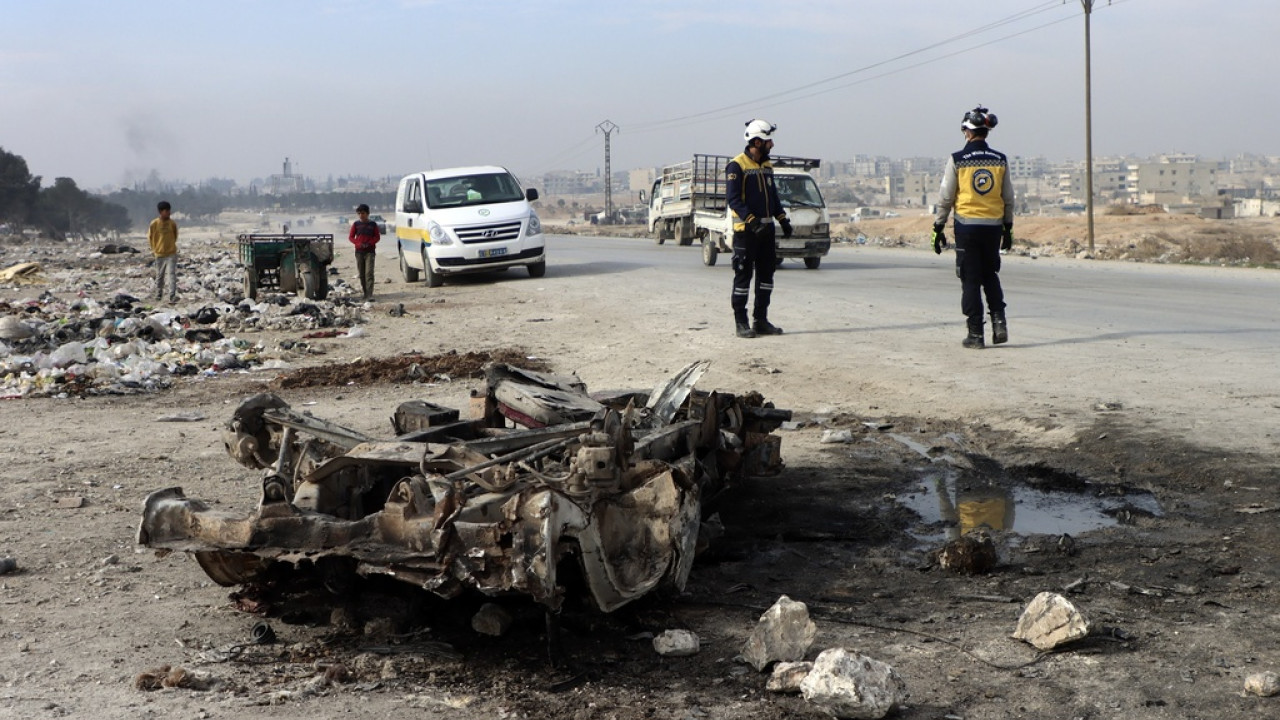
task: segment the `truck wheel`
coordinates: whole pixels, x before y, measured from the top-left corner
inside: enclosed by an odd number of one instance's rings
[[[807,269],[815,270],[818,269],[821,263],[821,257],[804,257],[804,263]]]
[[[546,262],[544,260],[539,262],[528,264],[527,269],[528,273],[531,278],[540,278],[544,276],[546,272]]]
[[[682,218],[677,224],[676,238],[679,246],[688,246],[692,244],[694,237],[694,228],[689,227],[687,219]]]
[[[405,282],[415,282],[419,280],[419,270],[408,266],[404,253],[403,247],[398,247],[398,254],[401,273]]]
[[[702,244],[702,256],[704,265],[710,267],[716,264],[718,253],[718,239],[713,236],[709,236],[703,239]]]
[[[244,294],[246,298],[256,300],[258,292],[258,280],[256,270],[252,268],[247,268],[245,272],[244,285]]]
[[[440,287],[443,283],[443,278],[439,273],[433,270],[425,246],[422,253],[423,265],[423,275],[426,286],[430,288]]]
[[[304,296],[309,299],[316,300],[324,300],[327,296],[328,290],[327,273],[325,268],[322,264],[313,262],[302,274],[302,281]]]
[[[665,231],[665,223],[661,221],[654,224],[653,234],[656,245],[663,245],[665,241],[664,233]]]

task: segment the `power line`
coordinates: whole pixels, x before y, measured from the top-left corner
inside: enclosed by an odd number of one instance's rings
[[[941,61],[1071,20],[1075,14],[1012,33],[969,47],[921,60],[912,64],[800,95],[796,94],[879,68],[975,36],[1066,6],[1066,0],[1046,0],[1030,8],[916,49],[820,80],[739,103],[668,119],[627,124],[633,134],[667,130],[723,118],[748,107],[757,108],[775,107],[843,89]],[[541,164],[544,168],[581,152],[584,145],[594,144],[596,133]],[[1121,4],[1130,0],[1109,0],[1108,6]]]

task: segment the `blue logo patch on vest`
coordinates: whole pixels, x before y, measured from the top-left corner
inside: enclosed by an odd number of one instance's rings
[[[992,172],[987,169],[980,169],[974,172],[972,180],[972,188],[980,195],[987,195],[994,187],[994,177]]]

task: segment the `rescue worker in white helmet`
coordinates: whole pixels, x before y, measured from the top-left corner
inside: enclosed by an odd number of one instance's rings
[[[746,124],[744,151],[729,162],[725,168],[726,184],[726,201],[733,214],[732,264],[734,273],[731,301],[738,337],[753,338],[759,335],[780,335],[783,331],[768,320],[774,274],[777,265],[774,221],[776,220],[784,238],[791,237],[791,224],[779,200],[769,155],[774,143],[772,137],[777,125],[756,118]],[[753,322],[748,321],[747,308],[754,274],[754,303],[751,317]]]
[[[964,115],[961,128],[967,141],[964,148],[950,156],[944,169],[933,229],[933,249],[938,255],[947,244],[944,229],[949,215],[954,211],[953,227],[956,249],[956,273],[962,283],[962,311],[966,317],[968,333],[962,343],[964,348],[979,349],[984,347],[983,293],[992,319],[992,338],[994,345],[1008,342],[1004,295],[998,273],[1001,266],[1000,250],[1010,250],[1013,240],[1014,190],[1005,155],[990,148],[986,141],[989,131],[997,125],[997,117],[980,105]]]

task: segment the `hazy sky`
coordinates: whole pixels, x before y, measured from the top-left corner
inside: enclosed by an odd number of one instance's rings
[[[981,101],[1001,118],[991,144],[1009,154],[1067,160],[1084,158],[1084,16],[1081,0],[629,0],[0,0],[0,147],[24,157],[46,185],[63,175],[90,189],[159,172],[166,179],[232,178],[241,183],[279,171],[286,155],[297,172],[320,179],[347,174],[378,176],[467,164],[501,164],[526,177],[561,168],[594,171],[603,168],[605,136],[596,125],[610,122],[613,169],[668,165],[696,152],[730,154],[740,151],[744,122],[759,116],[779,125],[775,152],[840,160],[859,155],[938,156],[959,148],[962,113]],[[1280,2],[1269,0],[1095,0],[1091,15],[1094,156],[1190,152],[1217,159],[1241,153],[1280,155],[1280,94],[1276,87]]]

